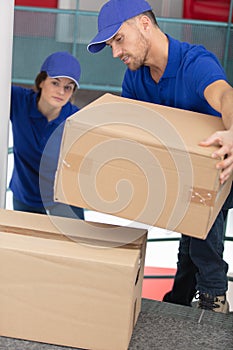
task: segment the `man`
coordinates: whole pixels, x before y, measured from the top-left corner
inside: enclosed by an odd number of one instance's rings
[[[216,57],[203,47],[180,42],[167,35],[160,30],[150,5],[145,0],[110,0],[101,8],[98,19],[98,33],[88,46],[88,50],[92,53],[100,52],[106,45],[111,47],[113,56],[121,59],[128,68],[125,74],[122,87],[122,96],[125,97],[218,116],[222,117],[226,130],[217,132],[199,144],[203,146],[219,145],[218,150],[213,153],[211,157],[220,159],[216,166],[221,172],[219,181],[222,185],[231,175],[233,168],[233,89],[228,83],[224,72]],[[233,189],[230,194],[208,235],[206,241],[182,235],[180,242],[178,257],[177,270],[172,291],[164,295],[164,301],[190,306],[197,290],[199,294],[198,306],[201,308],[224,313],[228,313],[229,305],[226,299],[228,265],[223,259],[223,250],[224,222],[226,211],[233,206]]]

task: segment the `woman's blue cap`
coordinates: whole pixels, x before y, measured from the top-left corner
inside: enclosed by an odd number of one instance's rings
[[[106,44],[106,41],[110,40],[119,30],[122,24],[129,19],[147,11],[152,10],[151,6],[147,1],[143,0],[110,0],[103,5],[99,13],[98,20],[98,33],[89,44],[87,48],[89,52],[94,53],[98,52],[104,48]]]
[[[78,88],[79,88],[79,81],[81,73],[81,69],[79,61],[72,55],[68,52],[55,52],[48,56],[45,60],[41,67],[40,72],[45,71],[50,78],[66,77],[74,81]]]

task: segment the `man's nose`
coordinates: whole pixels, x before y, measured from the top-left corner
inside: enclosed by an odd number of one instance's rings
[[[122,51],[121,48],[117,47],[116,45],[112,45],[112,54],[113,58],[117,58],[121,56]]]

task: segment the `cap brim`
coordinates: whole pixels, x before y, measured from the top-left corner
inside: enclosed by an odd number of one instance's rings
[[[76,84],[77,88],[80,88],[79,83],[73,78],[67,75],[57,75],[55,76],[47,75],[51,78],[68,78],[74,82]]]
[[[88,43],[87,50],[92,53],[96,53],[102,50],[106,45],[106,41],[110,40],[111,39],[116,35],[120,28],[122,24],[123,23],[119,23],[117,24],[116,24],[106,28],[98,33],[90,43],[89,44]]]

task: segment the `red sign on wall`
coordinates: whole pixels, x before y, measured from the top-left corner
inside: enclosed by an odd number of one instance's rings
[[[57,6],[58,0],[15,0],[15,5],[18,6],[31,6],[36,7],[53,8],[57,8]]]

